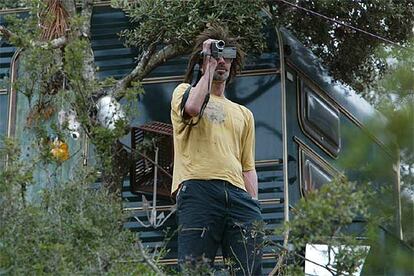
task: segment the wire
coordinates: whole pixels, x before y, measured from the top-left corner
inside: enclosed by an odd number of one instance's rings
[[[388,39],[375,34],[369,32],[346,23],[329,17],[320,13],[311,10],[289,2],[285,0],[270,0],[274,2],[276,1],[281,2],[282,2],[291,6],[309,13],[316,16],[321,17],[327,20],[346,27],[356,31],[361,32],[367,35],[383,41],[396,46],[407,49],[407,48],[395,42]]]

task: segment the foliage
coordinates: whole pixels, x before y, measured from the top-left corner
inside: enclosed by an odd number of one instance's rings
[[[403,237],[404,241],[406,241],[409,246],[414,249],[414,227],[412,222],[414,221],[414,201],[411,194],[411,196],[410,196],[403,194],[402,199],[401,197],[402,214],[401,219],[402,217],[402,223]]]
[[[89,19],[74,15],[70,19],[71,30],[67,31],[68,41],[64,48],[52,49],[48,43],[39,45],[41,31],[38,27],[36,15],[42,7],[38,1],[28,1],[32,12],[25,18],[9,17],[9,29],[17,35],[12,37],[10,42],[16,46],[25,48],[19,63],[23,73],[15,84],[16,91],[27,98],[30,110],[24,127],[21,134],[30,137],[30,156],[22,156],[19,146],[9,140],[5,141],[2,158],[7,155],[8,164],[0,174],[0,186],[2,194],[0,202],[1,216],[0,269],[2,273],[19,274],[110,274],[119,275],[154,274],[147,264],[150,258],[143,259],[145,254],[136,235],[122,228],[122,224],[125,218],[119,205],[119,198],[105,186],[94,189],[90,186],[97,181],[96,170],[107,171],[107,176],[113,171],[111,146],[124,135],[127,122],[123,120],[118,121],[114,130],[105,129],[97,121],[94,93],[106,89],[110,80],[96,81],[92,78],[85,78],[84,72],[92,67],[86,63],[90,49],[90,41],[77,34],[77,30]],[[62,163],[54,159],[48,142],[52,136],[64,141],[69,141],[68,124],[58,125],[58,110],[73,109],[84,133],[86,133],[94,145],[100,161],[95,168],[79,167],[78,158]],[[27,186],[40,186],[38,175],[46,176],[41,181],[44,188],[33,198],[26,195]],[[127,91],[129,100],[142,91],[142,86],[138,83]],[[77,174],[66,179],[61,172],[64,166]],[[71,156],[77,156],[73,149]]]
[[[325,185],[321,189],[312,191],[299,201],[292,211],[294,218],[284,225],[284,229],[277,229],[281,232],[289,231],[289,243],[293,245],[293,249],[287,253],[293,257],[304,256],[303,252],[307,244],[325,244],[331,247],[339,247],[335,260],[331,262],[327,268],[333,272],[333,275],[352,274],[356,270],[363,260],[366,255],[366,249],[361,249],[355,246],[364,244],[356,238],[358,233],[353,233],[347,229],[355,218],[360,217],[368,218],[367,202],[365,199],[367,194],[356,188],[356,184],[343,179],[336,179],[330,183]],[[287,273],[297,273],[301,269],[295,266],[285,267]],[[297,265],[301,264],[304,261],[299,258]]]
[[[272,7],[276,22],[281,26],[286,26],[319,57],[323,60],[335,78],[353,87],[360,92],[369,85],[373,83],[388,70],[386,62],[381,55],[375,54],[377,47],[384,46],[384,42],[360,32],[355,31],[335,23],[330,22],[323,18],[305,12],[292,7],[279,1],[273,1]],[[290,1],[300,6],[322,14],[326,16],[388,39],[395,42],[403,44],[411,36],[414,25],[414,3],[410,0],[392,0],[347,1],[329,0],[322,1],[301,0],[297,1]]]
[[[25,7],[25,1],[9,0],[2,0],[4,1],[0,2],[0,10],[4,9],[19,8]]]
[[[85,62],[90,46],[90,42],[80,37],[73,36],[64,49],[51,49],[47,47],[39,47],[35,44],[27,41],[38,41],[40,34],[36,30],[36,20],[29,20],[34,18],[30,17],[27,21],[16,18],[9,20],[11,30],[19,32],[19,37],[24,37],[15,42],[17,46],[24,47],[20,65],[24,70],[23,76],[19,77],[14,84],[15,90],[27,97],[30,110],[24,131],[35,133],[36,142],[47,141],[52,137],[57,137],[64,142],[69,140],[68,124],[58,125],[57,118],[58,111],[73,109],[76,114],[76,119],[81,125],[83,130],[95,147],[99,159],[98,170],[107,171],[107,175],[117,174],[112,169],[114,151],[112,145],[119,139],[125,135],[125,131],[128,127],[128,120],[119,120],[114,130],[107,129],[97,122],[96,113],[96,100],[93,94],[107,88],[109,84],[114,83],[111,79],[99,81],[85,78],[84,72],[87,70]],[[135,103],[138,95],[143,92],[140,82],[134,82],[131,88],[126,89],[127,100],[126,107],[126,116],[131,118],[137,112]],[[84,19],[74,15],[70,20],[73,32],[83,24]],[[43,157],[50,157],[49,148],[45,147]],[[45,162],[52,161],[44,159]],[[116,185],[112,183],[107,185]]]
[[[390,130],[395,136],[397,145],[401,152],[401,159],[405,166],[402,171],[403,182],[408,185],[414,185],[414,177],[413,173],[414,163],[414,127],[413,123],[414,117],[414,74],[413,70],[414,66],[414,40],[412,40],[405,49],[397,49],[385,51],[381,51],[381,54],[392,64],[390,70],[377,84],[375,88],[376,92],[376,102],[381,111],[386,115],[389,121],[388,124]]]
[[[14,202],[24,206],[25,202],[25,193],[27,186],[31,183],[33,178],[31,169],[34,167],[30,166],[23,166],[23,162],[19,160],[20,154],[20,149],[12,140],[8,139],[4,139],[2,147],[0,150],[0,160],[5,161],[14,166],[8,166],[4,165],[1,169],[0,174],[0,193],[2,196],[0,199],[0,203],[3,204],[3,197],[14,198]],[[15,193],[17,188],[19,193]]]
[[[5,148],[1,154],[1,158],[8,153],[8,166],[0,172],[0,186],[1,194],[0,207],[2,211],[0,215],[1,226],[0,231],[1,240],[0,245],[0,269],[1,273],[18,274],[40,274],[49,275],[62,274],[66,275],[71,274],[152,274],[150,269],[142,260],[142,253],[137,247],[138,240],[136,235],[122,228],[123,214],[113,195],[107,191],[104,187],[92,188],[91,184],[96,181],[96,174],[92,168],[86,168],[78,171],[77,175],[71,180],[65,181],[59,180],[42,191],[40,202],[36,203],[19,200],[24,186],[32,182],[31,170],[21,170],[32,167],[26,162],[21,161],[17,145],[11,140],[5,140]]]
[[[380,109],[387,117],[388,121],[387,125],[394,137],[394,145],[399,149],[401,166],[400,168],[402,189],[408,191],[402,198],[402,219],[404,238],[414,249],[414,227],[412,223],[414,216],[414,199],[412,195],[409,191],[413,191],[414,187],[414,84],[414,40],[411,40],[406,49],[399,49],[389,50],[381,53],[392,63],[392,67],[388,74],[378,82],[376,89],[378,92],[376,100]]]
[[[209,25],[216,23],[218,24],[227,25],[233,34],[242,38],[242,43],[247,50],[251,50],[260,51],[263,47],[263,38],[260,31],[263,25],[263,20],[260,16],[259,12],[264,3],[262,0],[243,1],[217,1],[213,0],[203,1],[199,0],[195,1],[183,1],[177,0],[165,1],[161,0],[131,1],[118,0],[112,2],[115,6],[123,8],[134,25],[133,30],[127,30],[122,32],[122,36],[125,37],[128,45],[134,46],[145,49],[154,43],[166,45],[171,44],[184,47],[191,47],[193,39]]]

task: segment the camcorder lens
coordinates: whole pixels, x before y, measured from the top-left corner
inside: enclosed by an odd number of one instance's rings
[[[211,44],[211,56],[217,59],[222,57],[225,58],[233,59],[236,58],[237,51],[236,47],[225,47],[225,42],[222,40],[218,40]]]
[[[221,50],[223,50],[225,46],[225,42],[222,40],[220,40],[216,42],[216,47]]]

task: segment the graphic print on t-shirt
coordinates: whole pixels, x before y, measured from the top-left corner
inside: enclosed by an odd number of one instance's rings
[[[226,113],[225,113],[223,104],[218,102],[210,101],[207,105],[204,112],[206,118],[212,123],[216,124],[220,124],[224,123],[226,117]]]

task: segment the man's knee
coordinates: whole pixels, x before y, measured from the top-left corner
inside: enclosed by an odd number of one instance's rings
[[[211,267],[213,265],[215,256],[218,246],[211,238],[211,234],[207,226],[193,227],[181,226],[181,229],[179,229],[178,240],[178,256],[180,267],[186,266],[187,268],[196,269],[204,269],[205,266]]]

